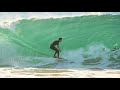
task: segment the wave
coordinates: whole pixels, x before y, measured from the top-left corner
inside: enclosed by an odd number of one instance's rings
[[[100,16],[101,15],[120,15],[120,12],[1,12],[0,15],[0,27],[5,28],[10,28],[14,26],[15,25],[17,25],[14,23],[19,23],[19,20],[27,19],[28,20],[32,19],[36,20],[39,19],[43,19],[58,18],[72,17],[83,16],[96,15]]]
[[[24,56],[26,55],[22,56],[18,55],[17,54],[11,57],[3,58],[0,59],[0,67],[6,67],[10,66],[8,67],[24,68],[28,67],[31,68],[29,67],[40,68],[89,68],[87,69],[92,68],[109,69],[119,69],[120,67],[120,51],[119,49],[116,53],[111,51],[111,50],[107,48],[103,45],[94,45],[92,46],[91,46],[86,49],[82,48],[75,50],[73,50],[65,51],[61,53],[61,57],[65,58],[65,60],[63,61],[58,61],[55,59],[51,57],[47,57],[43,56],[45,57],[31,56]],[[14,53],[12,52],[11,52],[12,54]]]
[[[12,24],[11,28],[0,28],[0,66],[25,67],[33,67],[60,68],[111,68],[120,68],[120,53],[119,49],[120,41],[119,35],[120,37],[120,15],[88,15],[90,16],[85,16],[69,17],[61,18],[39,19],[23,19],[13,23]],[[56,62],[54,58],[52,58],[52,57],[54,53],[49,47],[50,45],[53,41],[58,39],[60,37],[64,38],[62,39],[64,40],[60,43],[60,47],[62,51],[60,54],[60,56],[68,60],[67,61],[59,62],[61,63]],[[114,48],[119,48],[117,49],[112,51],[111,49],[116,49]]]

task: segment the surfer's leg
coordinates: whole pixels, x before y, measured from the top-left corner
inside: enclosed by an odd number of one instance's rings
[[[55,51],[54,58],[56,58],[57,51],[56,53]]]
[[[59,58],[59,50],[55,47],[51,47],[51,49],[55,51],[54,58],[58,58],[56,56],[57,53]]]
[[[59,58],[59,51],[55,46],[54,48],[55,52],[54,57],[57,57],[55,55],[57,54]]]
[[[59,49],[57,52],[59,58]]]

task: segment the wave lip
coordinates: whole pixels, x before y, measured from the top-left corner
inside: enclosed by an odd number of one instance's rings
[[[81,16],[97,15],[104,15],[108,14],[115,15],[120,15],[120,12],[0,12],[0,27],[5,28],[7,27],[10,28],[12,23],[23,19],[29,19],[27,20],[32,19],[42,19],[57,18],[72,17]]]

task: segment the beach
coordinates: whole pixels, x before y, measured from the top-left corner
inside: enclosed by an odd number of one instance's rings
[[[46,69],[30,68],[0,68],[0,78],[119,78],[120,76],[120,70],[108,69]]]

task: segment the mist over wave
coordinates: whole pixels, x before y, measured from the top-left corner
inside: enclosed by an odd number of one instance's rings
[[[120,15],[120,12],[0,12],[0,27],[5,28],[10,28],[14,25],[11,23],[13,23],[20,20],[25,19],[29,19],[27,20],[32,19],[42,19],[57,18],[72,17],[81,16],[97,15],[99,16],[100,15],[108,15],[106,14],[115,15]]]

